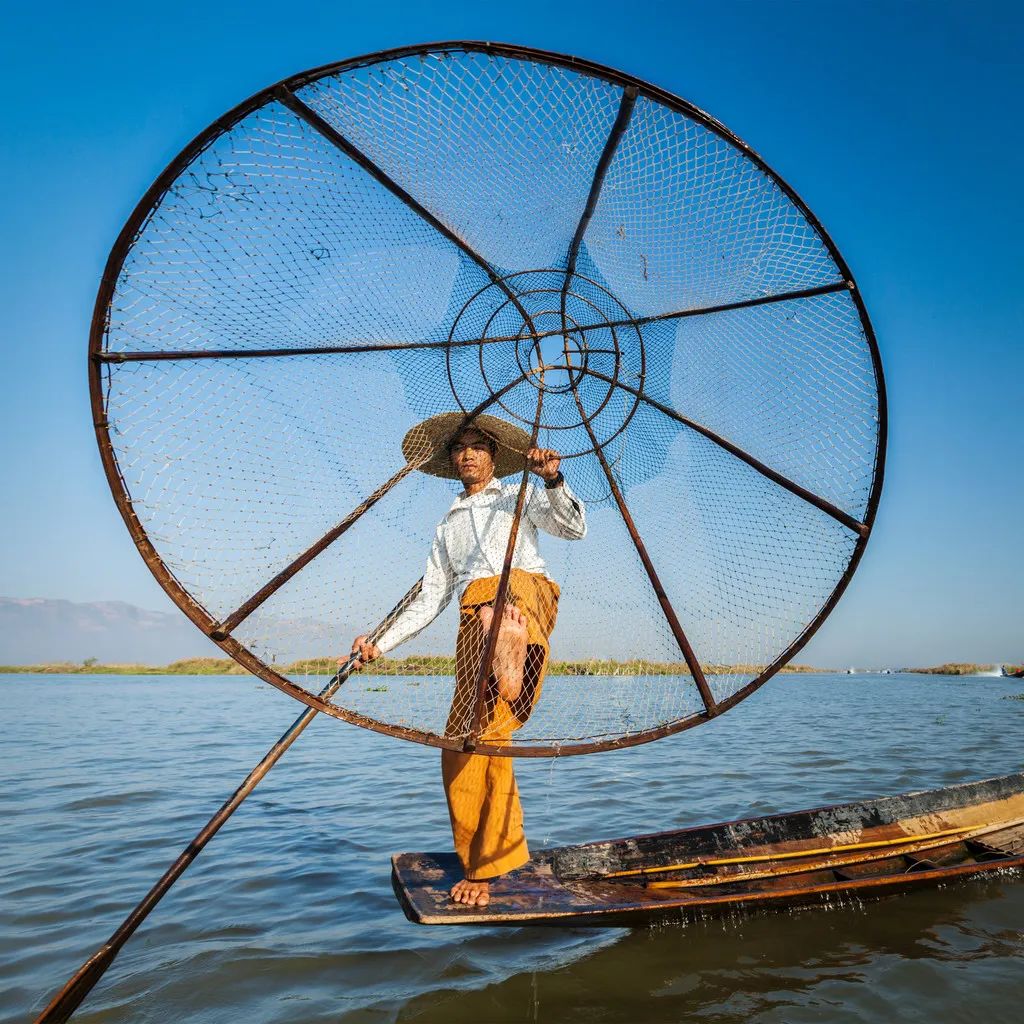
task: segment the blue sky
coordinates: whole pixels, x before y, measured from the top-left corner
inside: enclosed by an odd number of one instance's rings
[[[854,270],[879,337],[891,400],[888,478],[875,533],[847,595],[801,659],[825,665],[1024,660],[1024,478],[1020,275],[1024,212],[1020,189],[1023,14],[1012,4],[871,3],[561,4],[269,4],[254,2],[147,6],[120,4],[23,6],[8,16],[3,49],[5,137],[0,215],[4,238],[0,292],[4,311],[3,378],[4,493],[0,596],[124,600],[159,610],[170,606],[131,544],[104,482],[90,424],[85,367],[88,322],[102,266],[121,224],[157,173],[198,131],[244,97],[295,71],[353,55],[416,41],[467,38],[501,40],[579,54],[657,83],[711,112],[759,151],[818,214]]]

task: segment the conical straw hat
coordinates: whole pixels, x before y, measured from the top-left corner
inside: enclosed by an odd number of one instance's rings
[[[458,474],[451,464],[448,453],[448,445],[464,425],[478,430],[493,439],[498,447],[494,456],[495,476],[499,478],[522,472],[526,464],[526,454],[530,447],[530,435],[523,429],[491,415],[480,414],[467,424],[463,413],[454,411],[433,416],[411,428],[402,441],[402,451],[408,463],[419,463],[430,453],[434,453],[416,468],[423,472],[443,478],[458,479]]]

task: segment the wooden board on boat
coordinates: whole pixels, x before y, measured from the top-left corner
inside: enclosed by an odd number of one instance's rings
[[[1024,773],[940,789],[816,809],[542,851],[522,868],[491,883],[491,904],[483,908],[454,904],[447,893],[461,875],[454,853],[401,853],[392,858],[394,890],[409,920],[422,924],[602,926],[636,927],[747,908],[771,908],[818,902],[846,893],[860,897],[886,894],[985,872],[1024,869]]]

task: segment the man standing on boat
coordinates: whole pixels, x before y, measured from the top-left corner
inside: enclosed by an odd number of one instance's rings
[[[568,541],[586,536],[585,506],[569,489],[560,470],[560,455],[549,449],[530,448],[530,437],[523,430],[493,416],[481,415],[459,430],[462,414],[454,412],[437,415],[409,430],[402,444],[408,462],[420,462],[427,453],[434,453],[417,468],[432,475],[459,479],[464,487],[437,528],[419,595],[374,644],[361,635],[352,644],[362,666],[418,634],[442,612],[456,591],[460,591],[460,622],[456,644],[456,685],[444,735],[464,740],[474,728],[477,676],[492,617],[520,484],[500,482],[528,467],[544,481],[543,487],[530,486],[520,524],[502,621],[499,628],[489,683],[485,693],[480,741],[499,746],[526,722],[539,698],[549,655],[549,639],[557,614],[559,586],[548,577],[538,543],[538,529]],[[442,772],[455,845],[465,876],[450,892],[456,902],[484,907],[489,901],[489,880],[523,865],[529,858],[512,759],[443,749]]]

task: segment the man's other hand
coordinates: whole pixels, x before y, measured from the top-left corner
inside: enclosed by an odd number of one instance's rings
[[[360,635],[354,639],[351,650],[353,654],[357,654],[358,658],[353,667],[358,670],[364,665],[377,659],[381,654],[379,648],[365,635]],[[339,667],[347,662],[347,658],[338,658]]]
[[[546,481],[551,481],[557,477],[560,464],[560,456],[556,451],[548,449],[532,448],[527,454],[529,469]]]

